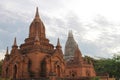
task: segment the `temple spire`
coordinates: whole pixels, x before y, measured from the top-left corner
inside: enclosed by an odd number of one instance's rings
[[[37,30],[39,33],[38,34],[40,39],[40,37],[45,38],[46,37],[45,32],[45,27],[41,19],[40,18],[39,14],[38,7],[36,7],[35,17],[34,18],[31,24],[30,23],[29,33],[29,37],[34,37],[35,39]]]
[[[60,42],[58,37],[57,46],[60,46]]]
[[[58,37],[57,44],[56,48],[61,48],[60,42]]]
[[[15,48],[13,47],[18,48],[16,38],[15,36],[14,41],[12,48]]]
[[[5,56],[5,60],[9,60],[9,55],[8,46],[6,52]]]
[[[5,56],[8,56],[9,55],[8,48],[8,46],[6,52]]]
[[[74,37],[72,33],[72,29],[71,31],[69,31],[67,40],[65,46],[65,59],[68,60],[71,58],[69,57],[74,57],[74,54],[76,50],[77,46],[77,44],[75,40],[74,41]]]
[[[68,37],[73,37],[72,30],[70,30],[68,34]]]
[[[14,44],[12,45],[17,46],[16,40],[16,36],[14,39]]]
[[[36,13],[35,18],[38,18],[39,16],[38,6],[37,8],[36,6]]]
[[[36,12],[34,20],[36,22],[40,22],[39,14],[38,7],[36,7]]]

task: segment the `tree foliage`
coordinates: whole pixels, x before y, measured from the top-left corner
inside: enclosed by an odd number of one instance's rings
[[[113,77],[114,76],[117,80],[120,79],[120,55],[115,55],[111,58],[106,58],[94,59],[94,61],[92,57],[92,59],[96,73],[108,73],[110,77]]]
[[[98,77],[94,77],[90,80],[100,80],[100,78]]]

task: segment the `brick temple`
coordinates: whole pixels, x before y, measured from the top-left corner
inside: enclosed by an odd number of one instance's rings
[[[62,49],[60,42],[58,37],[58,39],[55,48],[54,45],[50,43],[49,39],[46,37],[45,28],[44,24],[40,18],[38,9],[37,7],[35,16],[29,28],[29,36],[24,40],[25,42],[18,47],[17,42],[15,37],[10,54],[7,47],[5,57],[3,62],[2,71],[2,76],[3,78],[20,79],[25,79],[38,78],[42,80],[42,78],[50,79],[53,80],[57,80],[57,78],[76,78],[76,80],[82,77],[95,77],[96,75],[92,62],[82,57],[82,54],[78,46],[78,45],[74,39],[74,37],[71,30],[68,34],[68,38],[65,45],[65,48],[64,55]],[[54,78],[51,78],[51,76],[54,76]]]

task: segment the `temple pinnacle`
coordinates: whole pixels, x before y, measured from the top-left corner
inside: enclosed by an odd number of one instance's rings
[[[56,48],[61,48],[60,42],[58,37],[57,44]]]
[[[14,41],[12,48],[18,48],[16,40],[16,38],[15,36]]]
[[[35,18],[38,18],[39,16],[38,6],[36,9],[36,13]]]
[[[70,30],[68,36],[69,37],[73,37],[72,30]]]
[[[9,55],[8,48],[7,46],[6,55]]]
[[[16,40],[16,36],[14,39],[14,44],[12,45],[17,46]]]

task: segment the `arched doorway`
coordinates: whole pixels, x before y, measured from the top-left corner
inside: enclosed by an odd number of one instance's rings
[[[16,79],[17,75],[17,66],[15,64],[14,69],[13,78]]]
[[[8,66],[6,69],[6,77],[8,77]]]
[[[70,73],[71,77],[73,77],[73,78],[77,76],[77,72],[72,70]]]
[[[40,65],[41,69],[40,76],[42,77],[46,77],[46,61],[44,59],[41,63],[41,67]]]
[[[29,75],[32,79],[35,75],[31,70],[32,65],[32,61],[30,59],[28,62],[28,69]]]
[[[57,71],[57,76],[60,77],[60,67],[61,66],[57,65],[57,69],[56,73]]]
[[[90,71],[88,69],[86,72],[86,76],[89,77],[90,77]]]
[[[72,73],[72,77],[75,77],[75,74]]]

